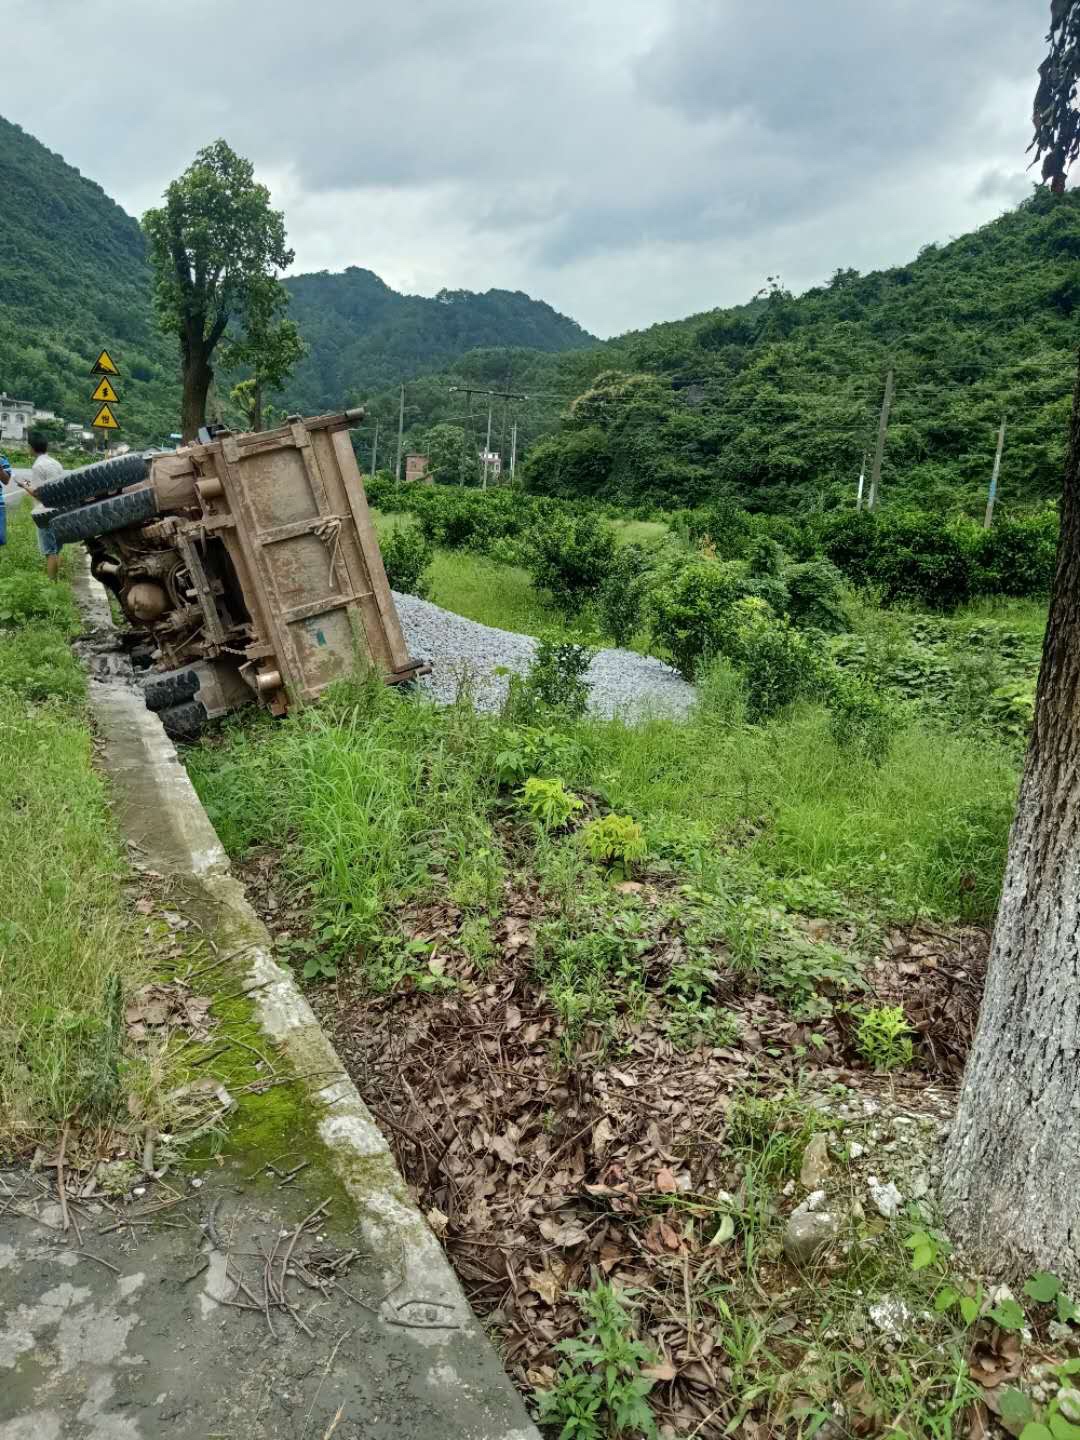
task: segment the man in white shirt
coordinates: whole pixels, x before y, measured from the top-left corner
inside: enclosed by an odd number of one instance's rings
[[[47,508],[36,497],[36,489],[45,482],[53,480],[64,473],[62,465],[48,454],[48,440],[36,431],[29,435],[29,445],[36,458],[32,466],[28,483],[20,482],[34,501],[34,512]],[[60,560],[60,544],[50,527],[39,527],[37,531],[39,548],[45,558],[48,577],[54,581],[58,580]]]

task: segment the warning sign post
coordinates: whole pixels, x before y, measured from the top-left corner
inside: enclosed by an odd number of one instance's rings
[[[91,397],[92,401],[100,406],[91,423],[92,427],[102,432],[116,431],[121,428],[111,406],[118,402],[120,398],[113,381],[120,378],[119,368],[108,351],[102,348],[90,373],[99,378]],[[103,444],[106,437],[103,432]]]

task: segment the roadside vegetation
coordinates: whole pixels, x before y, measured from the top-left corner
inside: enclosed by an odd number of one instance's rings
[[[7,545],[0,552],[0,851],[3,855],[0,914],[0,1136],[16,1146],[41,1137],[75,1115],[92,1122],[113,1115],[128,1080],[121,1007],[123,994],[147,978],[148,965],[123,889],[127,869],[109,811],[104,784],[94,766],[82,671],[69,645],[80,627],[68,584],[51,585],[44,576],[27,507],[23,506],[11,518]]]
[[[1019,1385],[1028,1365],[1016,1335],[1057,1313],[1028,1301],[1009,1327],[989,1314],[999,1304],[936,1229],[930,1176],[979,1002],[987,929],[996,905],[1027,714],[988,714],[1003,674],[1026,679],[1039,645],[1040,601],[966,600],[947,609],[884,606],[874,584],[853,585],[824,563],[797,559],[769,537],[731,560],[705,532],[626,528],[571,512],[561,541],[502,535],[478,548],[444,522],[392,514],[383,537],[409,535],[407,585],[478,619],[546,634],[531,674],[513,684],[502,715],[477,714],[465,681],[458,704],[442,709],[371,679],[341,685],[319,705],[277,722],[245,716],[187,750],[190,773],[230,853],[237,859],[282,957],[308,984],[314,1002],[453,1262],[550,1435],[601,1440],[601,1436],[965,1435],[996,1396],[972,1357]],[[632,724],[585,715],[580,675],[603,633],[603,585],[642,541],[669,566],[662,584],[649,581],[633,641],[664,649],[698,683],[699,702],[685,722],[659,717]],[[1068,1374],[1054,1372],[1036,1397],[1006,1403],[1045,1413]],[[504,497],[420,501],[462,510]],[[825,625],[795,624],[790,596]],[[803,585],[806,564],[820,564],[820,585]]]

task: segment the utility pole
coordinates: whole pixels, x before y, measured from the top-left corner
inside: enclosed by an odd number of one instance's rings
[[[866,451],[864,450],[858,482],[856,507],[857,511],[861,511],[863,506],[863,500],[866,465]]]
[[[1004,415],[999,428],[996,451],[984,521],[984,528],[989,530],[992,524],[1006,429],[1006,421]]]
[[[489,399],[489,405],[485,446],[483,465],[483,473],[482,488],[486,491],[488,479],[489,461],[491,439],[492,423],[493,397]]]
[[[377,417],[375,423],[371,459],[371,474],[373,478],[376,472],[377,452],[379,425],[379,421]]]
[[[511,446],[509,476],[509,484],[512,489],[515,482],[516,448],[517,450],[517,421],[515,417],[512,423],[511,434]]]
[[[488,435],[487,448],[490,449],[491,415],[491,403],[494,398],[501,398],[505,401],[514,400],[528,400],[529,396],[524,393],[494,390],[484,387],[456,386],[449,386],[449,393],[464,393],[467,398],[467,408],[466,427],[471,426],[471,398],[473,394],[487,395],[489,400]],[[487,462],[484,461],[484,481],[486,489],[486,474]],[[461,482],[464,483],[464,467]]]
[[[395,476],[396,480],[400,483],[402,457],[405,396],[405,387],[403,382],[400,387],[399,417]]]
[[[879,503],[881,474],[886,435],[894,388],[894,370],[890,366],[887,376],[872,470],[868,509],[874,510]]]

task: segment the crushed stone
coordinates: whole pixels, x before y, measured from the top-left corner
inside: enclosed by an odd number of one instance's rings
[[[499,711],[507,694],[510,673],[526,674],[538,646],[535,638],[480,624],[411,595],[395,592],[394,596],[410,656],[430,664],[433,672],[418,683],[440,703],[453,703],[464,689],[479,711]],[[661,660],[614,647],[596,652],[586,676],[590,689],[590,710],[605,717],[617,715],[635,719],[658,713],[678,719],[686,715],[696,700],[696,689]]]

